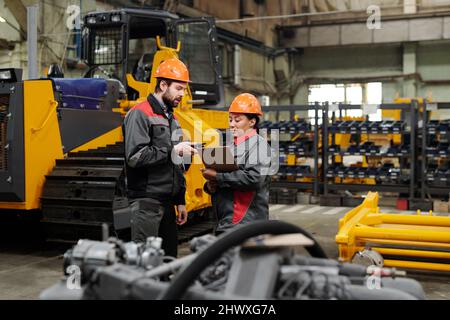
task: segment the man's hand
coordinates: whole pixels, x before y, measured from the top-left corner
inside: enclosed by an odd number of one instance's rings
[[[208,180],[216,181],[216,178],[217,174],[216,170],[212,169],[201,169],[202,174],[205,179]]]
[[[178,225],[182,225],[186,223],[188,215],[185,205],[178,205],[177,208],[178,214],[177,219],[176,221]]]
[[[193,145],[189,142],[182,142],[174,146],[174,149],[177,155],[181,156],[198,154],[198,151],[191,146]]]

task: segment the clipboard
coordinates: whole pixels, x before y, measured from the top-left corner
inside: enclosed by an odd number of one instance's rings
[[[225,173],[235,171],[239,169],[238,165],[236,164],[233,152],[230,147],[226,146],[221,147],[207,148],[202,149],[200,153],[201,155],[202,161],[206,168],[213,169],[218,172]]]

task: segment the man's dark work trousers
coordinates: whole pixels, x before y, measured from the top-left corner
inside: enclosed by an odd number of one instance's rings
[[[163,203],[157,200],[148,198],[134,199],[131,204],[131,226],[132,240],[135,242],[146,242],[147,237],[158,236],[162,238],[162,248],[167,256],[177,257],[177,248],[178,244],[177,233],[176,215],[173,203]]]

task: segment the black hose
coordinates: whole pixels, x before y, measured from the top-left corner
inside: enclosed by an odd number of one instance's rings
[[[176,300],[181,299],[184,293],[188,288],[203,271],[207,267],[215,261],[224,253],[230,249],[241,244],[250,238],[266,234],[270,234],[277,235],[281,234],[300,233],[314,241],[314,245],[305,248],[311,256],[319,258],[327,258],[323,249],[311,235],[300,227],[281,221],[259,221],[253,223],[241,226],[226,233],[210,246],[203,251],[182,271],[176,276],[172,284],[163,292],[159,295],[158,300]]]

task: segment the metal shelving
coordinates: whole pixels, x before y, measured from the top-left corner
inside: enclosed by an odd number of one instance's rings
[[[319,149],[319,144],[321,132],[318,124],[319,120],[319,113],[322,112],[322,106],[317,103],[310,105],[296,105],[263,107],[263,113],[275,113],[275,122],[267,129],[279,129],[280,134],[303,135],[308,134],[313,136],[311,141],[312,147],[310,150],[304,150],[296,147],[295,143],[288,143],[288,149],[291,149],[286,154],[295,154],[296,156],[314,159],[314,168],[308,173],[299,172],[302,166],[294,165],[280,164],[280,171],[288,170],[286,175],[295,179],[300,178],[312,178],[313,182],[284,181],[286,180],[272,181],[271,187],[280,188],[284,188],[302,190],[312,190],[316,197],[320,191],[320,179],[321,175],[319,169],[319,160],[321,157],[321,153]],[[307,126],[295,126],[289,127],[289,123],[280,121],[280,112],[289,112],[289,119],[294,119],[296,111],[309,111],[314,110],[314,116],[310,118]]]
[[[391,192],[408,193],[411,200],[415,197],[416,181],[416,145],[418,110],[418,102],[413,100],[411,104],[382,104],[378,107],[383,110],[402,110],[403,115],[409,113],[409,117],[405,117],[405,121],[383,121],[377,122],[369,121],[367,116],[365,121],[346,121],[348,123],[336,121],[336,112],[339,111],[339,119],[342,119],[343,111],[361,109],[362,105],[349,105],[339,104],[330,111],[330,105],[327,103],[324,108],[325,109],[323,121],[323,168],[324,172],[323,193],[325,196],[329,195],[329,191],[370,191]],[[334,165],[335,155],[347,156],[348,155],[358,155],[368,157],[393,157],[398,158],[401,163],[400,170],[387,168],[388,172],[392,172],[393,179],[399,183],[356,184],[358,183],[334,183],[328,182],[330,178],[335,178],[336,172],[331,173],[329,162],[330,156]],[[409,148],[395,149],[393,146],[385,152],[381,152],[377,146],[367,143],[367,150],[363,149],[346,151],[336,150],[335,144],[335,134],[350,134],[358,136],[358,146],[362,134],[401,134],[403,143],[405,140],[403,135],[409,135]],[[384,173],[374,169],[358,167],[341,167],[337,167],[338,177],[351,179],[356,178],[366,179],[369,178],[380,178]],[[330,133],[332,138],[331,146],[335,148],[330,151],[329,140]],[[410,170],[408,175],[401,175],[405,168]],[[409,122],[409,130],[406,132],[407,122]],[[331,120],[328,113],[331,112]]]
[[[430,112],[441,110],[450,109],[450,103],[434,103],[424,102],[423,107],[422,142],[421,150],[422,152],[421,171],[421,199],[425,200],[426,196],[437,195],[448,197],[450,191],[450,168],[449,164],[450,152],[450,120],[430,120]]]

